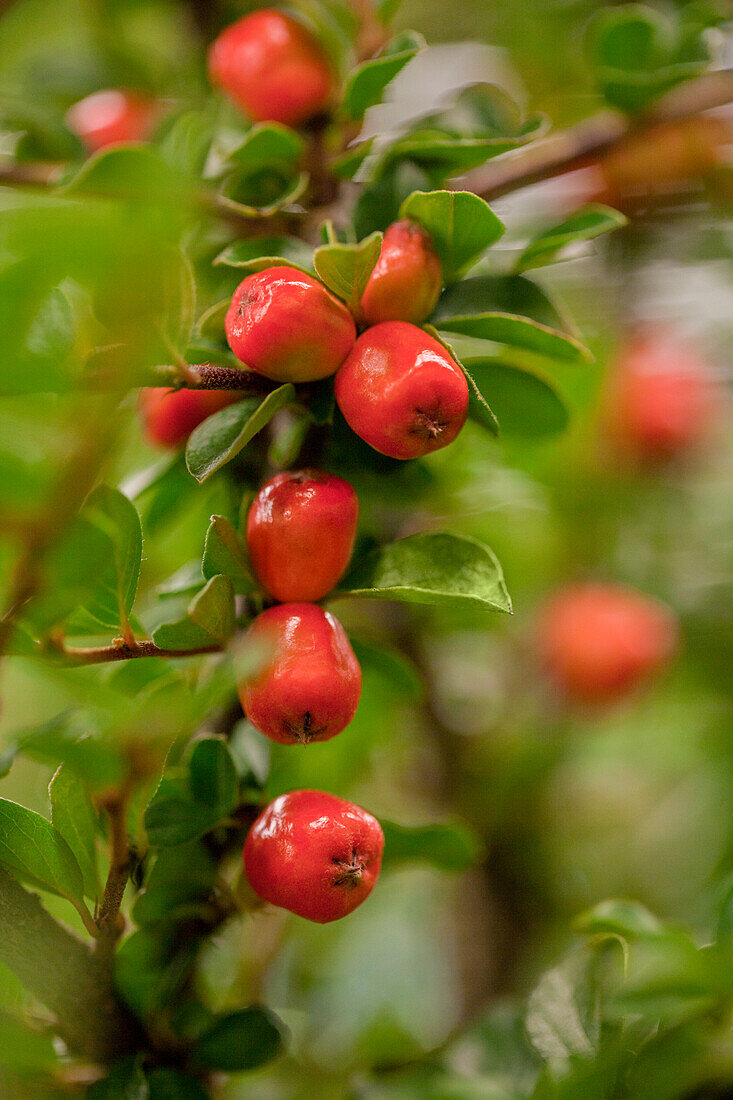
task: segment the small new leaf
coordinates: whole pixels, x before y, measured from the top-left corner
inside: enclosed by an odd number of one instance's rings
[[[330,290],[349,305],[353,312],[358,315],[361,299],[370,276],[379,258],[382,242],[382,232],[375,232],[358,244],[347,244],[335,243],[322,246],[315,251],[313,259],[317,275]]]

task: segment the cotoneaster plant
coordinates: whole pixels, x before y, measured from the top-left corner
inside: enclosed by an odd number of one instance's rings
[[[389,95],[389,82],[426,47],[416,34],[389,40],[390,4],[309,3],[251,12],[208,43],[211,96],[194,108],[181,104],[152,136],[125,99],[121,118],[82,125],[81,103],[68,117],[91,158],[58,117],[47,131],[46,193],[12,194],[18,206],[0,276],[13,312],[19,286],[34,290],[8,352],[13,395],[48,391],[64,413],[68,453],[52,439],[63,468],[35,511],[24,481],[7,518],[20,552],[8,573],[0,646],[8,654],[49,664],[49,678],[89,665],[65,682],[64,709],[9,751],[28,751],[61,768],[50,785],[54,820],[0,798],[0,914],[14,913],[0,957],[48,1008],[64,1045],[59,1081],[94,1080],[90,1096],[205,1097],[226,1074],[253,1069],[276,1056],[285,1043],[285,1028],[258,1004],[220,1013],[201,1003],[197,970],[203,949],[230,919],[249,919],[250,904],[235,862],[259,898],[319,924],[343,918],[368,898],[394,837],[397,857],[451,867],[457,831],[382,822],[339,796],[302,788],[291,777],[352,737],[363,683],[382,683],[384,699],[413,677],[411,665],[372,640],[390,634],[390,613],[369,616],[375,600],[403,603],[396,643],[414,628],[409,605],[423,604],[457,618],[512,610],[501,567],[489,546],[424,522],[420,494],[460,433],[477,464],[499,432],[537,440],[562,430],[570,416],[562,379],[591,357],[534,269],[625,221],[599,205],[537,233],[512,252],[491,251],[505,230],[470,173],[493,157],[528,144],[543,126],[489,84],[455,88],[451,103],[421,104],[418,116],[376,142],[361,121]],[[542,652],[559,689],[582,700],[619,698],[664,665],[675,646],[675,621],[666,608],[624,589],[593,586],[565,593],[548,608]],[[145,470],[125,469],[134,399],[137,390],[147,439],[173,451]],[[95,945],[93,952],[38,904],[20,879],[70,902]],[[178,556],[178,535],[200,541],[201,557]],[[341,613],[352,640],[330,607],[336,601],[364,602]],[[108,853],[104,885],[97,883],[97,848]],[[367,765],[362,745],[352,782]]]

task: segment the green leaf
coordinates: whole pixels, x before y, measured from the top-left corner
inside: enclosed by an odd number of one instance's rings
[[[628,940],[658,936],[663,930],[663,924],[644,906],[638,902],[621,899],[607,899],[576,917],[573,923],[574,930],[585,935],[601,935],[605,934],[616,935]]]
[[[187,174],[198,179],[203,173],[207,157],[212,141],[214,132],[212,122],[203,111],[190,110],[178,116],[167,129],[158,146],[161,156],[177,173]]]
[[[234,809],[238,800],[238,781],[234,762],[224,741],[217,738],[207,738],[196,743],[189,764],[187,776],[164,776],[152,800],[145,811],[144,821],[149,841],[152,845],[161,847],[174,846],[194,840],[213,828]],[[181,894],[176,886],[176,899]]]
[[[590,1058],[597,1052],[600,1029],[600,1017],[597,986],[594,971],[595,958],[589,950],[570,953],[557,967],[545,973],[528,998],[526,1021],[526,1028],[533,1046],[551,1064],[565,1065],[568,1059],[576,1056]]]
[[[223,816],[233,808],[237,801],[238,787],[236,768],[226,744],[221,738],[204,738],[195,744],[189,765],[191,790],[194,801],[202,803],[219,812],[219,816]]]
[[[282,408],[296,400],[296,391],[292,384],[288,383],[279,387],[262,400],[251,398],[227,407],[210,417],[195,429],[189,438],[186,450],[186,461],[189,472],[201,483],[236,456],[246,445],[273,417]]]
[[[441,129],[417,129],[388,147],[375,170],[377,175],[400,159],[408,159],[425,170],[444,179],[482,165],[489,160],[527,144],[531,139],[538,136],[547,127],[543,116],[534,116],[519,134],[511,136],[452,136]]]
[[[87,1093],[87,1100],[149,1100],[149,1088],[138,1057],[130,1057],[113,1064],[107,1076],[96,1082],[90,1087]]]
[[[325,245],[316,249],[313,257],[316,274],[328,288],[351,307],[353,311],[358,312],[362,296],[372,272],[379,258],[383,238],[381,232],[375,232],[358,244],[344,244],[338,243]]]
[[[142,555],[142,532],[139,514],[133,504],[119,490],[106,486],[99,486],[87,499],[83,513],[107,534],[112,546],[112,556],[101,571],[91,596],[84,601],[83,607],[99,624],[114,629],[118,628],[127,618],[132,610],[136,596]]]
[[[567,407],[551,381],[536,371],[522,368],[491,358],[472,358],[466,357],[464,368],[480,393],[487,397],[499,423],[500,430],[503,434],[527,437],[551,435],[565,430],[570,420]],[[484,425],[484,413],[471,402],[468,415]]]
[[[426,44],[420,35],[399,35],[379,56],[364,62],[353,70],[346,84],[343,99],[343,107],[348,117],[355,120],[361,119],[368,108],[379,102],[387,85]]]
[[[282,169],[262,169],[254,173],[240,169],[229,174],[222,183],[219,193],[219,200],[223,206],[244,217],[259,218],[273,214],[285,206],[291,205],[302,195],[308,185],[308,174]]]
[[[451,872],[462,872],[475,865],[481,857],[482,851],[480,840],[468,827],[461,823],[443,824],[409,827],[380,819],[385,839],[384,867],[407,862],[426,862],[439,869]]]
[[[223,516],[213,515],[207,532],[201,570],[207,581],[219,573],[230,577],[235,594],[245,594],[252,591],[255,585],[248,563],[247,551],[231,522]]]
[[[336,594],[459,607],[463,604],[511,613],[511,605],[499,563],[490,549],[475,539],[444,533],[426,533],[410,536],[370,552],[360,560],[355,561]]]
[[[554,262],[565,248],[578,242],[589,240],[627,224],[628,219],[624,215],[610,207],[600,204],[594,204],[574,213],[571,217],[535,236],[519,257],[515,269],[520,272]]]
[[[471,316],[491,312],[497,312],[527,317],[539,323],[558,330],[567,331],[567,323],[546,292],[530,279],[522,275],[482,275],[467,278],[445,289],[431,318],[432,323],[439,327],[446,318]]]
[[[26,100],[2,94],[0,98],[0,130],[19,134],[19,140],[14,152],[15,158],[24,161],[28,160],[57,162],[81,159],[83,152],[82,142],[60,120],[56,111]]]
[[[71,849],[58,830],[48,821],[39,814],[6,799],[0,798],[0,864],[13,874],[41,888],[76,902],[82,899],[84,891],[82,871]]]
[[[157,855],[143,891],[138,895],[133,908],[133,918],[138,925],[143,926],[170,919],[183,910],[193,912],[197,905],[208,902],[217,877],[217,865],[214,856],[201,839],[195,839],[191,842],[162,849]]]
[[[479,386],[472,372],[461,361],[461,366],[469,384],[469,417],[496,437],[499,433],[500,429],[499,422]]]
[[[109,537],[91,517],[83,515],[77,518],[57,542],[45,560],[44,573],[44,588],[40,595],[24,609],[24,616],[40,634],[60,622],[74,609],[85,603],[97,589],[99,580],[114,559],[114,552]],[[119,620],[115,617],[115,627]]]
[[[194,1063],[204,1069],[228,1073],[236,1073],[257,1068],[270,1062],[280,1054],[283,1048],[285,1036],[283,1026],[276,1016],[265,1008],[252,1007],[219,1016],[214,1023],[195,1043],[191,1051],[191,1057]]]
[[[409,218],[421,224],[431,238],[434,246],[441,259],[446,281],[452,282],[493,243],[500,238],[505,228],[500,221],[484,201],[472,193],[444,191],[424,192],[417,191],[410,196],[402,204],[399,214],[400,218]]]
[[[32,1028],[24,1021],[0,1010],[0,1048],[3,1070],[10,1071],[12,1080],[13,1070],[24,1071],[37,1071],[53,1067],[58,1061],[50,1031]]]
[[[85,896],[93,901],[99,894],[99,885],[95,837],[96,819],[89,795],[79,777],[66,765],[62,765],[54,775],[49,786],[50,807],[52,824],[66,841],[77,860],[82,872]]]
[[[195,596],[188,607],[186,616],[177,622],[160,625],[153,635],[153,639],[158,648],[174,651],[184,651],[224,643],[234,634],[235,624],[234,592],[230,577],[218,575],[211,578],[199,594]]]
[[[159,152],[151,146],[130,144],[100,150],[92,155],[62,189],[66,195],[89,194],[119,199],[141,200],[161,205],[176,199],[180,202],[183,197],[184,189],[181,177],[177,175]]]
[[[292,166],[303,154],[305,147],[303,139],[293,130],[278,123],[261,123],[253,126],[248,132],[243,143],[227,155],[229,160],[251,172],[274,166]]]
[[[226,247],[213,261],[215,265],[221,265],[244,269],[246,274],[276,266],[291,266],[310,274],[314,273],[312,248],[297,238],[279,237],[268,237],[238,240]]]
[[[447,318],[441,322],[441,330],[452,333],[489,341],[509,347],[531,352],[548,359],[575,364],[587,362],[592,358],[590,352],[576,339],[525,317],[505,313],[491,312],[474,316]]]

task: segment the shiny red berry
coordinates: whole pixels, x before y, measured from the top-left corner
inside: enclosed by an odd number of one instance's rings
[[[241,395],[233,391],[150,388],[141,391],[139,406],[147,438],[152,444],[169,448],[175,448],[184,442],[195,428],[215,412],[241,399]]]
[[[159,116],[159,105],[141,94],[119,89],[110,89],[93,93],[72,106],[67,113],[66,120],[68,126],[91,152],[109,146],[124,143],[146,141],[151,135]]]
[[[668,334],[650,330],[633,339],[621,352],[613,366],[607,394],[605,412],[608,431],[618,451],[632,459],[652,462],[668,460],[692,451],[709,437],[716,418],[717,400],[714,383],[706,366],[693,350]]]
[[[643,594],[616,584],[587,583],[569,586],[559,591],[544,608],[539,627],[539,646],[542,658],[552,678],[567,696],[580,702],[606,702],[622,697],[664,665],[674,651],[677,635],[676,621],[666,606]]]
[[[318,923],[325,923],[342,918],[359,906],[371,893],[380,872],[384,839],[379,822],[370,814],[354,804],[327,793],[311,790],[297,790],[282,795],[269,804],[255,821],[246,839],[243,856],[246,875],[254,891],[264,900]]]
[[[335,390],[337,403],[352,430],[376,450],[393,458],[406,459],[415,458],[446,446],[456,438],[467,418],[469,396],[468,385],[463,371],[439,342],[415,326],[404,322],[386,322],[368,329],[359,337],[336,377]]]
[[[293,268],[282,266],[267,269],[247,277],[236,289],[225,320],[227,339],[234,354],[251,369],[269,378],[282,382],[303,382],[317,380],[333,374],[348,355],[356,338],[355,323],[347,308],[314,278]]]
[[[419,225],[405,219],[392,224],[385,233],[379,258],[372,272],[361,300],[361,309],[364,319],[371,325],[389,321],[422,322],[432,313],[442,290],[442,265],[429,237]]]
[[[358,517],[358,499],[352,486],[345,480],[321,471],[309,470],[281,472],[264,484],[252,504],[247,517],[246,538],[251,563],[258,580],[270,595],[282,602],[319,600],[333,588],[346,569],[353,547]]]
[[[334,89],[334,77],[330,64],[317,43],[299,22],[274,9],[262,9],[242,18],[224,30],[211,46],[209,54],[209,72],[212,83],[220,87],[255,121],[272,121],[295,126],[326,109]]]
[[[248,641],[260,645],[265,655],[265,668],[256,676],[240,684],[240,699],[247,718],[257,729],[276,742],[292,745],[328,740],[343,730],[354,718],[361,692],[361,669],[342,626],[334,616],[313,603],[288,603],[278,605],[263,612],[253,622],[247,634]]]

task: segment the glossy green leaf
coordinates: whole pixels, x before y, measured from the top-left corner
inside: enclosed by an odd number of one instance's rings
[[[442,870],[453,872],[465,871],[477,863],[482,853],[481,843],[476,835],[466,826],[460,823],[427,825],[411,827],[380,819],[385,839],[383,867],[409,862],[425,862]]]
[[[565,430],[570,419],[566,405],[551,380],[537,371],[525,369],[491,358],[465,357],[464,368],[495,414],[502,434],[527,437],[551,435]],[[468,414],[486,427],[484,411],[471,402]]]
[[[226,576],[218,575],[211,578],[200,593],[196,595],[188,606],[187,615],[179,621],[162,625],[152,634],[155,644],[165,650],[180,651],[224,644],[233,635],[235,628],[234,592],[231,580]]]
[[[398,215],[402,218],[409,218],[421,224],[431,238],[442,262],[444,275],[447,282],[453,281],[492,244],[501,237],[504,227],[485,201],[470,192],[435,191],[431,192],[416,192],[403,202]]]
[[[270,1062],[282,1052],[285,1037],[283,1026],[275,1015],[265,1008],[251,1007],[246,1009],[219,1016],[214,1023],[194,1044],[191,1054],[194,1064],[208,1070],[232,1073],[255,1069]]]
[[[236,769],[225,741],[218,738],[206,738],[196,742],[189,765],[191,792],[194,800],[221,811],[221,815],[227,813],[236,803],[238,790]]]
[[[83,512],[108,536],[112,549],[111,558],[101,571],[91,596],[84,601],[84,607],[91,617],[105,627],[116,629],[131,612],[136,597],[142,554],[142,534],[140,518],[135,506],[119,490],[106,486],[99,486],[87,499]]]
[[[229,174],[222,183],[219,193],[219,202],[226,208],[244,217],[257,218],[270,215],[299,199],[306,189],[308,182],[308,174],[283,168],[259,169],[255,173],[240,168]]]
[[[201,568],[204,577],[208,580],[220,573],[230,578],[235,593],[244,594],[252,591],[255,586],[249,566],[246,548],[230,521],[222,516],[216,515],[211,517],[211,523],[207,532]]]
[[[447,332],[449,341],[451,333],[489,341],[509,347],[531,352],[544,358],[575,364],[587,362],[591,359],[590,352],[576,339],[524,317],[504,313],[492,312],[469,317],[451,317],[441,322],[441,329]]]
[[[425,44],[420,36],[399,35],[395,42],[396,48],[390,48],[391,44],[377,57],[364,62],[353,70],[344,89],[343,106],[349,118],[357,120],[362,118],[367,109],[380,101],[387,86]],[[399,40],[404,40],[404,45]]]
[[[410,536],[375,550],[355,561],[336,594],[419,603],[453,606],[458,610],[463,603],[489,610],[511,612],[511,602],[505,586],[501,568],[491,549],[476,540],[447,533],[424,533]]]
[[[71,849],[58,830],[48,821],[39,814],[4,798],[0,798],[0,865],[16,876],[37,886],[77,902],[83,897],[84,888],[81,868]]]
[[[237,455],[246,445],[272,418],[280,409],[295,401],[296,391],[291,383],[279,387],[262,400],[251,398],[227,407],[210,417],[191,434],[186,450],[186,462],[190,473],[201,483]]]
[[[627,218],[619,212],[601,204],[594,204],[584,208],[550,229],[544,230],[533,239],[521,254],[515,268],[519,272],[545,265],[558,259],[566,248],[580,242],[590,240],[627,224]]]
[[[313,249],[297,238],[279,237],[266,237],[238,240],[226,247],[213,261],[215,265],[221,265],[244,269],[243,275],[275,266],[290,266],[311,273],[315,270],[313,266]]]
[[[89,795],[79,777],[66,765],[62,765],[54,775],[49,786],[51,822],[67,843],[74,854],[82,871],[85,896],[93,901],[99,894],[99,882],[95,838],[96,818]]]
[[[358,244],[330,244],[319,247],[314,254],[314,264],[317,275],[331,291],[348,304],[353,310],[358,311],[362,296],[370,276],[379,258],[382,241],[382,233],[376,232]]]
[[[567,322],[547,293],[528,277],[521,275],[481,275],[467,278],[445,288],[431,318],[432,323],[441,328],[445,318],[472,316],[492,312],[497,312],[527,317],[539,323],[561,331],[567,331]]]

